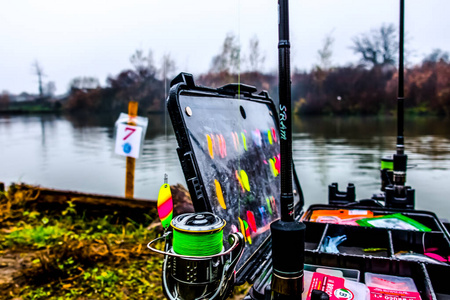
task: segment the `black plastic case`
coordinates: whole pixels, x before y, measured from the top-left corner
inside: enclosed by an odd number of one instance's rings
[[[210,211],[225,219],[228,223],[224,230],[225,236],[233,230],[237,230],[248,236],[246,249],[240,262],[237,267],[237,282],[243,283],[253,277],[257,268],[262,264],[269,266],[267,261],[270,257],[268,242],[270,234],[270,223],[279,217],[280,178],[279,173],[279,135],[277,113],[273,102],[265,91],[258,93],[255,87],[241,84],[231,84],[215,89],[207,88],[195,85],[192,75],[181,72],[172,82],[167,106],[178,143],[177,150],[188,188],[196,211]],[[303,207],[303,200],[297,177],[294,175],[295,199],[298,208]],[[218,184],[224,199],[218,199]]]
[[[364,272],[368,272],[412,277],[423,299],[450,299],[450,285],[448,281],[450,274],[450,266],[401,260],[393,255],[399,251],[411,251],[422,253],[425,246],[439,248],[439,254],[446,257],[450,256],[450,236],[445,225],[432,212],[411,210],[389,209],[372,200],[355,201],[355,187],[351,184],[346,192],[339,192],[337,185],[330,185],[329,205],[313,205],[303,214],[303,195],[294,169],[294,181],[297,219],[308,220],[312,211],[320,209],[370,209],[377,214],[389,214],[400,212],[430,228],[431,232],[421,232],[405,230],[395,230],[310,222],[306,221],[305,263],[309,264],[360,270],[363,282]],[[209,117],[214,116],[216,125],[222,122],[239,122],[246,117],[251,118],[252,111],[247,110],[249,104],[267,108],[274,125],[274,136],[278,135],[277,111],[267,92],[263,91],[257,94],[256,88],[241,84],[231,84],[215,89],[197,86],[191,74],[182,73],[173,80],[167,105],[179,146],[177,150],[189,190],[193,199],[195,211],[222,212],[216,199],[211,194],[210,172],[220,174],[206,153],[199,153],[200,149],[207,153],[205,144],[201,146],[196,129],[191,127],[189,115],[194,115],[198,109],[191,110],[190,106],[182,103],[185,96],[194,99],[192,103],[199,101]],[[271,270],[271,240],[267,233],[264,239],[256,240],[257,247],[250,247],[253,253],[247,253],[237,271],[237,284],[248,282],[254,285],[246,299],[264,299],[264,294],[270,286]],[[339,246],[340,253],[332,254],[321,252],[320,247],[326,235],[333,236],[346,234],[349,238]],[[222,101],[229,101],[230,105],[236,105],[244,108],[244,112],[236,113],[236,120],[223,119],[222,114],[215,105]],[[363,248],[384,248],[387,250],[371,253],[363,252]],[[264,184],[264,178],[260,178],[259,184]],[[221,181],[230,180],[222,175]],[[208,128],[208,124],[199,125]],[[204,163],[205,158],[209,163]],[[241,192],[230,189],[237,193]]]

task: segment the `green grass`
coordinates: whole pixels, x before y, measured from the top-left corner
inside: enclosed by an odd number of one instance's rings
[[[105,213],[82,211],[71,202],[62,210],[37,209],[31,204],[34,197],[18,190],[0,193],[0,263],[2,256],[13,255],[20,261],[19,265],[23,265],[20,278],[10,285],[2,287],[0,279],[0,299],[54,299],[75,300],[108,299],[165,299],[161,285],[162,256],[154,254],[147,249],[146,244],[160,234],[149,226],[156,217],[156,210],[128,217],[118,212]],[[248,284],[236,289],[238,295],[244,294],[248,289]],[[163,247],[161,243],[156,247]]]
[[[114,213],[103,216],[90,216],[85,212],[79,212],[71,202],[64,211],[41,211],[27,207],[23,201],[15,201],[9,196],[0,199],[3,210],[0,214],[0,257],[6,253],[16,253],[20,257],[31,257],[29,265],[22,270],[23,276],[19,284],[0,289],[0,299],[141,299],[164,299],[161,286],[161,276],[162,256],[152,254],[145,245],[158,234],[147,228],[155,216],[155,211],[150,212],[143,218],[144,222],[139,223],[118,213]]]

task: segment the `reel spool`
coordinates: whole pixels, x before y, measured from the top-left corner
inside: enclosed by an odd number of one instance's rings
[[[381,173],[381,183],[382,185],[380,190],[384,192],[387,186],[391,185],[394,183],[393,178],[393,169],[394,171],[393,162],[393,157],[391,156],[384,156],[386,157],[382,157],[381,162],[380,175]]]
[[[236,233],[229,235],[228,240],[231,246],[228,250],[224,251],[223,242],[223,229],[226,224],[224,220],[208,212],[190,213],[180,215],[173,219],[171,223],[172,231],[168,231],[161,237],[153,240],[147,245],[150,250],[164,255],[162,280],[165,295],[170,299],[225,299],[228,295],[235,279],[234,269],[242,254],[245,244],[242,234]],[[161,239],[166,241],[164,252],[153,248],[152,244]]]

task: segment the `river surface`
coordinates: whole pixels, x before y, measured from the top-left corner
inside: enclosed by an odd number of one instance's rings
[[[0,116],[0,180],[6,183],[21,182],[54,188],[124,196],[125,174],[125,159],[114,154],[114,123],[118,116],[27,115],[23,116]],[[348,182],[355,183],[357,198],[370,198],[373,193],[378,191],[380,184],[379,176],[380,158],[395,152],[396,132],[396,123],[394,118],[360,117],[296,117],[294,121],[293,148],[296,170],[301,183],[307,206],[314,203],[327,203],[328,184],[338,181],[340,190],[344,190]],[[417,117],[405,119],[405,141],[409,167],[406,183],[416,189],[416,208],[435,211],[439,217],[450,219],[450,120],[430,117]],[[149,115],[149,123],[141,158],[136,161],[135,186],[135,198],[156,199],[159,188],[163,182],[164,173],[169,174],[169,184],[185,183],[176,151],[177,144],[169,118],[162,115]]]

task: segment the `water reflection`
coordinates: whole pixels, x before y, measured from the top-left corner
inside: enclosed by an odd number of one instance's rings
[[[108,133],[108,137],[113,138],[113,129],[112,125],[117,121],[118,115],[104,114],[106,115],[93,115],[84,113],[82,114],[77,114],[65,115],[64,118],[71,123],[74,128],[83,131],[86,129],[90,130],[91,128],[100,127],[109,129]],[[161,136],[169,135],[173,135],[173,129],[170,120],[169,116],[166,114],[151,114],[147,116],[148,118],[148,129],[146,133],[146,139],[152,139]]]
[[[318,202],[327,203],[327,185],[337,181],[344,190],[347,183],[352,181],[357,187],[357,198],[363,198],[370,197],[379,187],[379,161],[380,157],[394,153],[397,133],[396,122],[394,118],[365,117],[361,118],[353,117],[348,118],[314,117],[310,118],[297,118],[294,122],[295,130],[293,146],[296,169],[303,186],[307,205]],[[450,173],[450,120],[437,118],[416,118],[405,119],[405,135],[406,147],[409,158],[408,184],[416,188],[416,207],[423,209],[435,210],[439,209],[439,215],[450,217],[450,204],[443,200],[450,191],[446,178]]]
[[[113,126],[118,116],[66,115],[42,115],[38,116],[0,116],[0,133],[2,140],[0,151],[0,181],[19,181],[51,187],[117,195],[124,195],[125,159],[113,154]],[[394,118],[358,117],[343,118],[329,117],[294,118],[293,150],[296,167],[304,192],[307,204],[327,202],[328,183],[338,182],[342,190],[349,181],[357,184],[357,198],[369,197],[379,189],[379,160],[381,156],[394,153],[396,138],[396,123]],[[409,165],[415,167],[409,170],[407,182],[416,189],[416,202],[418,208],[438,211],[439,216],[450,216],[450,202],[445,200],[450,193],[448,181],[450,174],[450,119],[423,118],[407,118],[405,124],[406,147],[409,158]],[[148,115],[149,123],[143,147],[143,156],[136,162],[135,197],[155,199],[165,173],[169,173],[169,183],[185,183],[176,151],[177,144],[169,118],[162,115]]]

